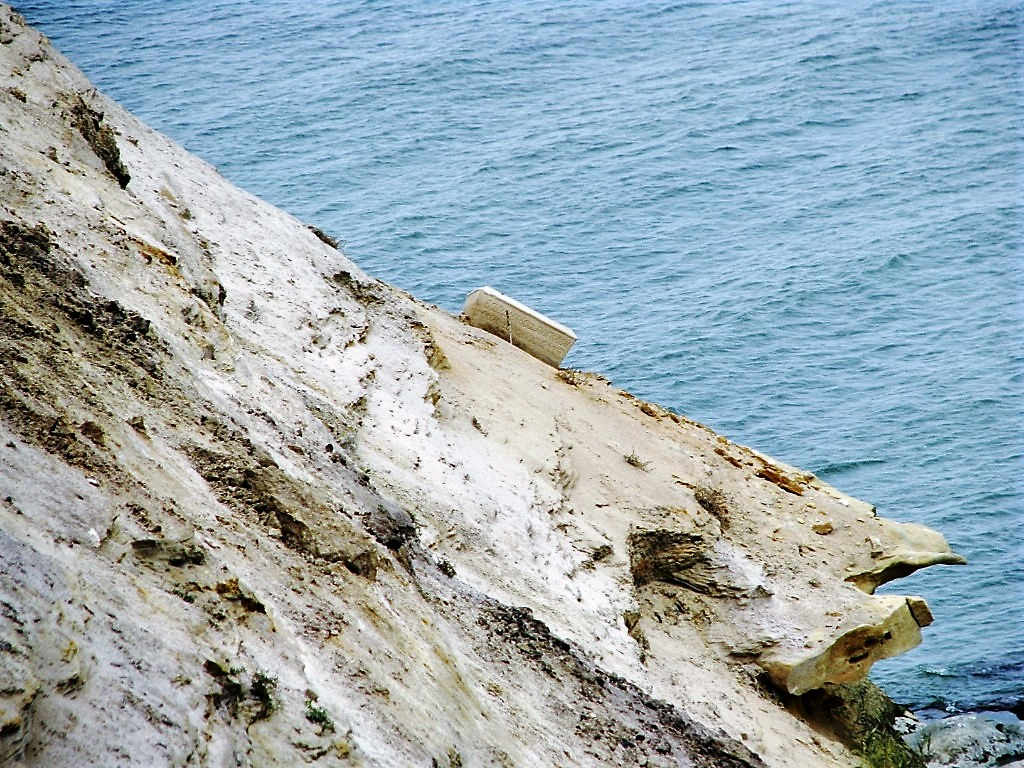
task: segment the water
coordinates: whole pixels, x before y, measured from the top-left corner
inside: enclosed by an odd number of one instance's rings
[[[1022,16],[1021,2],[662,2],[564,2],[459,0],[327,3],[226,0],[38,0],[16,4],[108,94],[209,161],[233,181],[346,241],[345,251],[370,272],[456,312],[468,290],[487,283],[559,319],[581,337],[565,364],[604,373],[622,386],[782,459],[809,469],[896,519],[923,523],[943,531],[970,566],[926,570],[894,586],[927,597],[937,618],[918,650],[876,666],[873,676],[896,698],[910,704],[969,708],[1024,699],[1024,326]]]

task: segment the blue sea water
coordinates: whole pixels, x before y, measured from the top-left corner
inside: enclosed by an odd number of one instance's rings
[[[1024,3],[1000,0],[913,2],[774,0],[632,2],[624,0],[453,0],[323,3],[291,0],[25,0],[14,4],[104,91],[214,165],[236,183],[344,240],[345,251],[368,271],[455,312],[470,289],[489,283],[573,327],[581,338],[565,364],[604,373],[615,383],[817,475],[878,507],[880,515],[937,527],[971,564],[929,569],[892,585],[895,591],[926,596],[937,619],[919,649],[877,665],[872,677],[903,703],[965,709],[1024,700]]]

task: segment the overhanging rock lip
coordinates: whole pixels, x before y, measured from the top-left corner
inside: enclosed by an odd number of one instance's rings
[[[876,563],[875,567],[858,571],[847,576],[844,580],[869,594],[873,594],[879,586],[904,577],[924,568],[936,565],[965,565],[968,561],[962,556],[951,551],[941,552],[918,552],[898,551],[880,558]]]
[[[860,604],[837,629],[827,630],[823,628],[809,632],[803,645],[791,644],[772,648],[757,661],[777,686],[794,695],[800,695],[828,684],[850,683],[865,678],[876,661],[904,654],[921,643],[920,628],[931,623],[932,617],[926,601],[916,596],[888,595],[872,597]]]
[[[571,329],[489,286],[484,286],[470,292],[467,296],[463,312],[465,319],[472,325],[502,338],[542,361],[557,368],[578,337]]]

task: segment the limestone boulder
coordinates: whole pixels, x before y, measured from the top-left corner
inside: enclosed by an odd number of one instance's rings
[[[832,684],[852,683],[865,678],[872,665],[880,660],[904,653],[921,643],[920,622],[930,618],[919,605],[924,602],[917,598],[918,610],[912,610],[910,601],[905,596],[885,596],[866,599],[855,607],[846,611],[841,624],[833,630],[818,629],[807,634],[803,643],[782,643],[764,654],[758,661],[779,687],[796,696]]]

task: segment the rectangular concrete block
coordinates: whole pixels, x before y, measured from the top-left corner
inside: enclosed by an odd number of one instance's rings
[[[471,292],[467,297],[463,313],[469,324],[487,331],[522,349],[541,361],[557,368],[577,338],[572,330],[490,287],[485,286]]]

